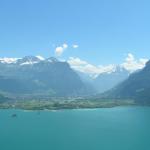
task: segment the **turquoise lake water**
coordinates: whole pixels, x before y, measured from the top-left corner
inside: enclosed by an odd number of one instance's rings
[[[52,112],[50,111],[41,111],[40,114],[36,112],[28,112],[20,110],[0,110],[0,150],[150,150],[150,107],[117,107],[113,108],[86,110],[68,110]],[[11,115],[15,113],[17,114],[17,118],[12,118]]]

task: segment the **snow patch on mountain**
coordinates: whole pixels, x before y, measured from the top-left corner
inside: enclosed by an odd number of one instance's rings
[[[25,62],[20,64],[21,66],[24,65],[32,65],[40,62],[36,61],[27,61]]]
[[[114,64],[102,65],[94,65],[84,60],[79,59],[81,58],[70,57],[68,61],[68,62],[73,69],[77,71],[81,72],[85,74],[88,74],[90,77],[95,78],[99,75],[102,74],[110,74],[114,72],[122,71],[126,70],[130,73],[136,72],[134,71],[144,68],[146,63],[149,60],[145,58],[136,59],[133,54],[129,53],[125,59],[124,62],[118,65]]]
[[[15,63],[16,63],[18,59],[21,59],[19,58],[13,58],[3,57],[5,58],[0,58],[0,63],[8,64]]]
[[[35,56],[26,56],[22,58],[11,58],[3,57],[5,58],[0,58],[0,63],[7,64],[16,64],[21,66],[26,65],[32,65],[37,63],[44,62],[55,63],[59,61],[58,59],[57,61],[57,59],[53,57],[47,58],[46,59],[43,57],[39,55]]]
[[[36,57],[41,60],[43,60],[41,61],[45,60],[45,58],[39,55],[36,56]]]

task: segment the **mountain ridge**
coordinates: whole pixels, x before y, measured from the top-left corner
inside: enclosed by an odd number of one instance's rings
[[[17,59],[11,59],[11,63],[9,62],[7,58],[7,62],[0,62],[0,90],[6,92],[24,94],[42,93],[43,94],[49,93],[49,95],[56,96],[65,96],[74,95],[74,96],[86,93],[86,87],[81,80],[74,70],[71,69],[70,65],[66,62],[59,61],[55,58],[51,57],[46,59],[41,59],[35,56],[25,56],[25,57]]]
[[[103,94],[107,97],[123,99],[135,99],[136,102],[145,103],[150,103],[150,70],[150,61],[148,61],[143,69],[134,73],[129,76],[129,78],[124,81],[117,86],[115,87],[111,90]]]

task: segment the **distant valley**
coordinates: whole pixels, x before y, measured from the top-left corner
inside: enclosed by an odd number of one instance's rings
[[[109,91],[104,94],[104,97],[107,97],[119,99],[129,99],[127,98],[133,99],[137,102],[141,104],[150,104],[150,61],[148,61],[145,67],[141,70],[134,73],[129,76],[129,78],[124,81]]]
[[[101,73],[94,77],[79,71],[73,69],[68,62],[64,61],[60,61],[56,58],[52,57],[45,59],[39,56],[26,56],[23,58],[9,58],[0,59],[0,103],[15,101],[22,101],[24,106],[24,101],[31,101],[35,106],[34,100],[50,100],[58,103],[58,106],[62,105],[60,101],[62,101],[64,106],[62,107],[75,107],[74,99],[79,101],[80,103],[79,107],[96,107],[97,104],[100,107],[108,107],[112,106],[133,104],[133,99],[135,102],[146,103],[150,103],[149,99],[150,97],[149,92],[150,86],[150,62],[147,62],[146,66],[142,70],[138,70],[132,73],[126,69],[121,66],[117,65],[110,71]],[[8,103],[3,106],[7,107],[11,107]],[[127,101],[124,103],[120,102],[123,100]],[[73,104],[68,101],[73,100]],[[107,103],[103,103],[105,99]],[[15,105],[19,106],[18,103]],[[82,101],[84,102],[82,106]],[[68,102],[65,102],[66,99]],[[112,103],[109,101],[112,100]]]

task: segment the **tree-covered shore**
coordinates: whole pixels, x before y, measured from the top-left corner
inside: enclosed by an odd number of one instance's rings
[[[130,106],[135,105],[135,104],[134,100],[102,100],[94,99],[96,100],[90,99],[81,99],[75,100],[77,99],[67,100],[60,100],[56,99],[58,100],[31,100],[11,101],[1,102],[0,105],[0,109],[15,109],[32,110],[53,110],[70,109],[80,109],[91,108],[89,109],[98,108],[110,108],[118,106]]]

